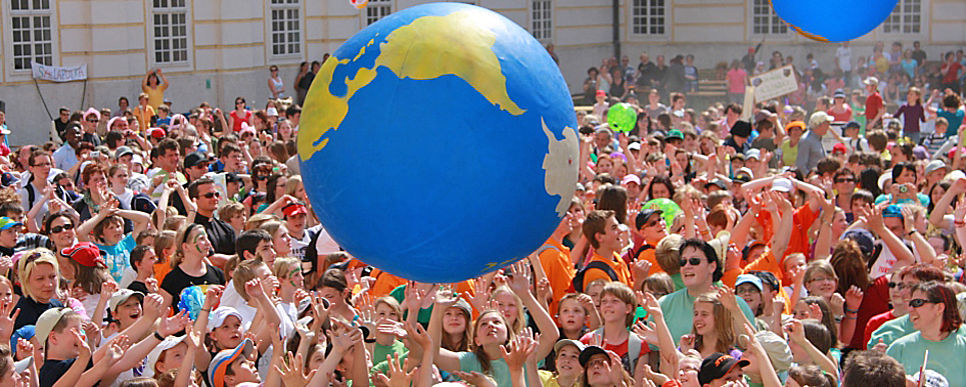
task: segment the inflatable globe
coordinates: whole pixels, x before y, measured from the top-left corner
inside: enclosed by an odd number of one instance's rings
[[[301,117],[298,148],[304,185],[316,214],[333,239],[352,256],[394,275],[423,282],[456,282],[490,272],[527,256],[543,244],[568,210],[577,180],[578,146],[575,117],[570,95],[560,71],[545,49],[527,31],[500,15],[480,7],[454,3],[431,3],[410,8],[381,19],[350,38],[322,65],[308,93]]]
[[[874,29],[884,21],[895,8],[899,0],[772,0],[771,3],[776,13],[796,31],[802,35],[814,40],[826,42],[840,42],[847,41],[861,37]]]

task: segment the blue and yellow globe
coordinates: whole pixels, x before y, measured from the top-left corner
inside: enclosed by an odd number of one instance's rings
[[[431,3],[399,11],[365,28],[340,46],[321,67],[308,94],[301,119],[298,146],[303,180],[314,210],[332,238],[357,259],[398,276],[424,282],[456,282],[494,270],[527,256],[545,242],[567,211],[577,182],[578,138],[571,96],[558,67],[543,47],[527,31],[505,17],[481,7],[455,3]]]

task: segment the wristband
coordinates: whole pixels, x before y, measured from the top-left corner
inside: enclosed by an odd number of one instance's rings
[[[851,316],[846,316],[845,319],[853,320],[857,320],[857,317],[853,316],[849,317]]]
[[[960,220],[958,221],[954,221],[954,226],[956,226],[958,228],[966,227],[966,220]]]
[[[375,337],[370,339],[364,339],[363,341],[366,343],[375,343],[376,341]]]
[[[200,309],[200,311],[205,312],[206,312],[210,313],[211,311],[211,309]]]
[[[159,334],[158,331],[154,331],[153,336],[160,341],[164,341],[164,337]]]
[[[845,311],[848,313],[858,313],[859,310],[857,309],[852,310],[854,309],[845,308]]]

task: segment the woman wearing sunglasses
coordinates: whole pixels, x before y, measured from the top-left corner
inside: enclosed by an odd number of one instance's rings
[[[76,237],[75,220],[68,211],[61,211],[52,214],[45,219],[43,230],[48,237],[48,248],[52,250],[57,259],[61,276],[67,281],[71,296],[75,298],[83,304],[88,315],[92,315],[98,302],[101,289],[103,282],[112,280],[103,258],[86,255],[62,254],[66,252],[73,253],[78,242]]]
[[[236,134],[241,131],[243,121],[249,125],[253,125],[252,116],[253,115],[252,111],[248,110],[246,106],[246,100],[240,96],[235,99],[235,108],[229,113],[229,125]]]
[[[64,306],[58,298],[58,285],[60,273],[57,259],[46,249],[36,249],[26,252],[17,263],[17,270],[23,296],[18,302],[15,308],[19,313],[16,318],[13,329],[15,331],[26,325],[35,324],[43,312],[49,309]]]
[[[966,367],[963,367],[962,358],[966,350],[966,331],[962,327],[963,319],[958,310],[956,295],[952,288],[939,281],[930,281],[917,284],[912,289],[912,299],[908,302],[910,319],[916,331],[897,340],[888,347],[886,353],[900,362],[905,368],[907,374],[916,374],[922,365],[928,350],[928,360],[925,368],[935,371],[946,377],[950,386],[966,386]]]

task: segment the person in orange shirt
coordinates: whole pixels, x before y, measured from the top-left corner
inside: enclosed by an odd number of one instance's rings
[[[536,253],[545,274],[550,283],[552,291],[552,300],[549,305],[551,316],[556,314],[559,301],[569,292],[576,270],[570,260],[570,249],[563,245],[563,239],[577,226],[577,220],[572,212],[568,212],[545,244],[538,249]]]
[[[149,97],[147,93],[141,93],[138,98],[140,104],[134,108],[133,113],[138,122],[138,127],[146,131],[151,125],[151,118],[156,114],[155,110],[148,102]]]
[[[632,277],[630,271],[620,258],[619,253],[621,247],[619,225],[614,212],[610,210],[596,210],[589,213],[582,227],[584,235],[594,249],[594,254],[585,266],[577,274],[574,281],[576,291],[583,291],[587,285],[599,279],[606,281],[619,281],[632,287]]]
[[[655,209],[644,209],[636,216],[635,223],[637,228],[644,239],[643,244],[636,251],[636,256],[638,260],[644,260],[650,263],[650,269],[647,276],[663,271],[655,257],[656,247],[661,240],[668,235],[666,223],[662,215],[664,211]]]

